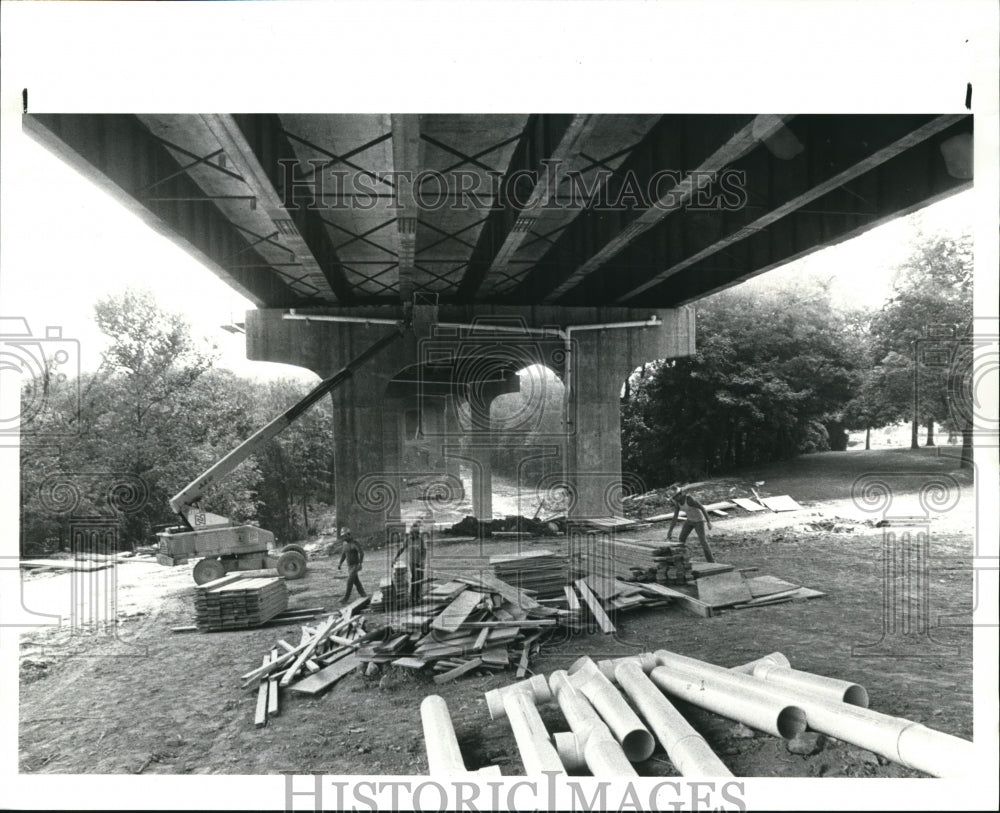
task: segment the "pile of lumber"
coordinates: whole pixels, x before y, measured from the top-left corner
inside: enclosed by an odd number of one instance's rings
[[[562,595],[564,586],[584,574],[578,566],[572,566],[566,556],[558,555],[549,550],[542,550],[532,552],[490,556],[489,568],[492,575],[516,587],[529,592],[539,598],[550,598]]]
[[[242,629],[259,626],[288,608],[288,592],[282,577],[249,577],[233,574],[207,583],[196,588],[195,603],[195,624],[200,631],[215,631],[233,629]]]
[[[281,638],[263,658],[261,665],[242,676],[243,688],[255,686],[258,692],[255,713],[255,726],[266,725],[268,717],[279,713],[279,691],[285,689],[307,695],[317,695],[357,668],[361,662],[354,653],[370,636],[365,632],[365,617],[353,614],[369,602],[366,596],[357,600],[330,615],[323,621],[313,626],[303,626],[300,640],[296,646]]]
[[[673,596],[663,587],[654,583],[631,582],[606,576],[589,576],[577,580],[572,587],[566,587],[566,597],[570,608],[579,610],[578,621],[590,624],[590,618],[603,633],[610,634],[616,631],[612,618],[616,613],[633,609],[668,606]]]
[[[469,572],[455,574],[451,579],[434,578],[428,583],[422,604],[386,616],[386,623],[390,633],[385,641],[360,649],[356,656],[361,662],[415,669],[429,667],[436,672],[435,682],[443,683],[468,673],[504,670],[512,666],[520,677],[526,674],[533,654],[537,651],[542,635],[566,622],[572,613],[568,610],[547,606],[534,598],[531,593],[513,586],[487,572]]]
[[[692,565],[685,545],[666,545],[638,540],[623,541],[600,540],[595,538],[582,545],[581,558],[586,572],[634,579],[638,581],[657,582],[661,584],[680,585],[688,583],[693,578]]]

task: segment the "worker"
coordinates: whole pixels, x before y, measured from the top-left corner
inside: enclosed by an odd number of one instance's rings
[[[407,551],[407,561],[409,573],[410,589],[410,604],[417,604],[421,601],[424,578],[424,565],[426,557],[426,546],[423,538],[420,520],[416,520],[412,525],[408,535],[404,538],[404,542],[393,560],[393,565],[403,553]]]
[[[696,531],[699,539],[707,562],[715,562],[714,556],[709,546],[706,535],[706,526],[711,531],[711,522],[708,516],[708,512],[702,504],[690,494],[681,490],[672,497],[675,508],[666,539],[670,540],[681,509],[683,508],[686,516],[679,535],[679,542],[684,545],[692,529]]]
[[[352,591],[355,586],[360,597],[366,597],[366,593],[360,581],[359,573],[362,568],[364,553],[359,544],[355,541],[349,528],[343,528],[340,533],[342,544],[342,551],[338,569],[339,571],[346,560],[348,568],[348,578],[342,603],[347,603],[350,599]]]

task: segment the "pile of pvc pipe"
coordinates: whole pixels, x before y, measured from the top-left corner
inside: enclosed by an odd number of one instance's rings
[[[634,765],[650,758],[658,741],[682,777],[729,777],[732,773],[670,701],[676,698],[772,735],[791,740],[807,728],[869,750],[899,764],[939,777],[966,777],[974,764],[973,743],[911,721],[870,710],[867,690],[857,684],[793,669],[785,656],[775,653],[731,669],[663,650],[636,656],[596,662],[584,656],[569,667],[485,693],[492,719],[505,719],[511,727],[527,776],[585,770],[596,776],[637,776]],[[433,774],[443,765],[452,773],[466,773],[453,733],[441,743],[440,731],[452,731],[444,701],[435,696],[423,702],[439,716],[429,724],[425,713],[429,765]],[[550,735],[539,712],[539,704],[557,703],[571,730]],[[440,757],[441,748],[450,748],[447,758]]]

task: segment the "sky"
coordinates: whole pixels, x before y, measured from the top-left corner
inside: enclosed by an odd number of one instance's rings
[[[4,181],[21,186],[18,206],[5,213],[5,232],[3,270],[0,286],[4,316],[25,317],[34,335],[42,335],[48,326],[60,326],[63,338],[79,342],[80,369],[86,371],[97,369],[106,340],[93,322],[94,304],[102,298],[119,294],[129,285],[147,288],[166,310],[184,312],[195,334],[216,343],[220,354],[217,366],[259,379],[291,377],[304,381],[316,380],[312,372],[294,366],[246,360],[244,336],[222,330],[221,325],[241,321],[252,304],[174,243],[159,234],[82,175],[23,133],[10,147],[18,152],[17,175]],[[971,222],[972,195],[964,192],[905,218],[884,225],[856,238],[763,275],[768,278],[806,273],[834,279],[833,296],[846,305],[878,307],[887,296],[894,268],[906,258],[915,220],[922,220],[928,228],[959,230]],[[58,232],[38,222],[41,211],[58,220]],[[53,198],[60,204],[50,212]]]

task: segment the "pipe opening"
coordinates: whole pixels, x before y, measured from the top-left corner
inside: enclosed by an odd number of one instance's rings
[[[648,731],[636,729],[628,733],[622,741],[621,745],[623,751],[630,762],[640,762],[649,758],[653,753],[655,749],[655,741],[652,735]]]
[[[805,731],[807,726],[807,718],[805,713],[801,708],[794,706],[786,706],[779,712],[777,720],[777,729],[780,735],[785,739],[792,739],[799,734]]]
[[[855,684],[848,687],[845,691],[843,697],[843,702],[852,705],[867,709],[869,706],[869,695],[864,687]]]

